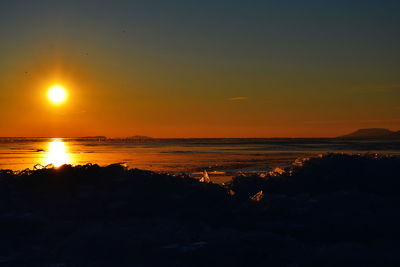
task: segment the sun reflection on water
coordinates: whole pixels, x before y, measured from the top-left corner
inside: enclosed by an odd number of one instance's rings
[[[59,167],[62,165],[66,164],[70,164],[70,159],[65,142],[57,139],[55,140],[54,140],[48,144],[48,152],[46,158],[46,165],[51,164],[55,166],[53,167]]]

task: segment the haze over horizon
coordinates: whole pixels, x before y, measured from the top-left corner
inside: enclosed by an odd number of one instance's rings
[[[74,137],[100,135],[119,137],[138,135],[161,137],[334,137],[365,128],[386,128],[396,131],[400,130],[400,15],[400,1],[379,1],[229,1],[151,1],[20,1],[0,1],[0,135],[10,137],[25,136]],[[47,92],[53,85],[62,85],[68,94],[66,101],[57,105],[48,101]]]
[[[49,139],[65,139],[72,138],[70,139],[77,138],[96,138],[119,139],[127,139],[131,138],[136,139],[134,138],[141,139],[173,139],[188,138],[188,139],[192,138],[196,139],[197,138],[227,138],[225,139],[234,138],[261,138],[259,139],[266,138],[266,139],[273,138],[271,139],[278,138],[338,138],[350,136],[361,133],[360,138],[367,138],[368,136],[364,137],[363,134],[371,135],[371,138],[378,138],[376,139],[384,138],[384,136],[379,136],[383,133],[391,133],[400,134],[400,130],[394,130],[383,128],[366,128],[364,129],[358,129],[352,132],[349,132],[342,135],[327,137],[309,136],[299,137],[293,136],[289,136],[273,137],[275,136],[268,137],[264,137],[260,136],[256,137],[248,137],[244,136],[240,137],[228,137],[230,136],[222,137],[169,137],[147,136],[138,135],[120,136],[114,136],[112,137],[104,135],[77,136],[0,136],[0,138],[12,138],[10,139],[17,138],[15,139],[22,138],[35,138],[42,139],[40,138]]]

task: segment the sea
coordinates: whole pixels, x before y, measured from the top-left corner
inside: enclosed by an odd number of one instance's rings
[[[284,168],[290,166],[298,159],[316,156],[326,153],[341,153],[360,154],[375,153],[385,155],[400,155],[400,140],[347,140],[332,138],[251,138],[191,139],[112,139],[96,138],[0,138],[0,169],[10,169],[14,171],[21,171],[27,169],[36,169],[48,166],[58,167],[65,164],[80,165],[91,163],[106,166],[112,164],[122,164],[129,168],[135,168],[177,175],[184,174],[197,178],[203,176],[205,170],[213,182],[222,183],[230,180],[233,176],[266,173],[276,168]]]

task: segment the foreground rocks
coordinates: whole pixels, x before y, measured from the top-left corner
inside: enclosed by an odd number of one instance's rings
[[[171,176],[138,170],[130,170],[118,165],[103,167],[92,165],[28,171],[16,174],[10,171],[0,171],[0,266],[222,266],[400,266],[400,196],[398,167],[400,162],[398,158],[367,156],[326,155],[305,162],[300,166],[279,174],[273,173],[266,177],[238,177],[224,187],[215,184],[203,183],[185,176]]]

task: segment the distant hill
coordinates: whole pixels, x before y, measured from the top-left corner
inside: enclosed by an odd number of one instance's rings
[[[136,136],[131,136],[126,138],[126,139],[135,140],[146,140],[153,139],[153,138],[148,136],[134,135]]]
[[[400,131],[392,131],[388,129],[382,128],[369,128],[365,129],[360,129],[352,133],[346,135],[340,136],[337,138],[352,139],[400,139]]]
[[[153,140],[154,138],[148,136],[134,135],[136,136],[131,136],[120,138],[114,138],[108,140],[113,140],[128,141],[139,142]]]

